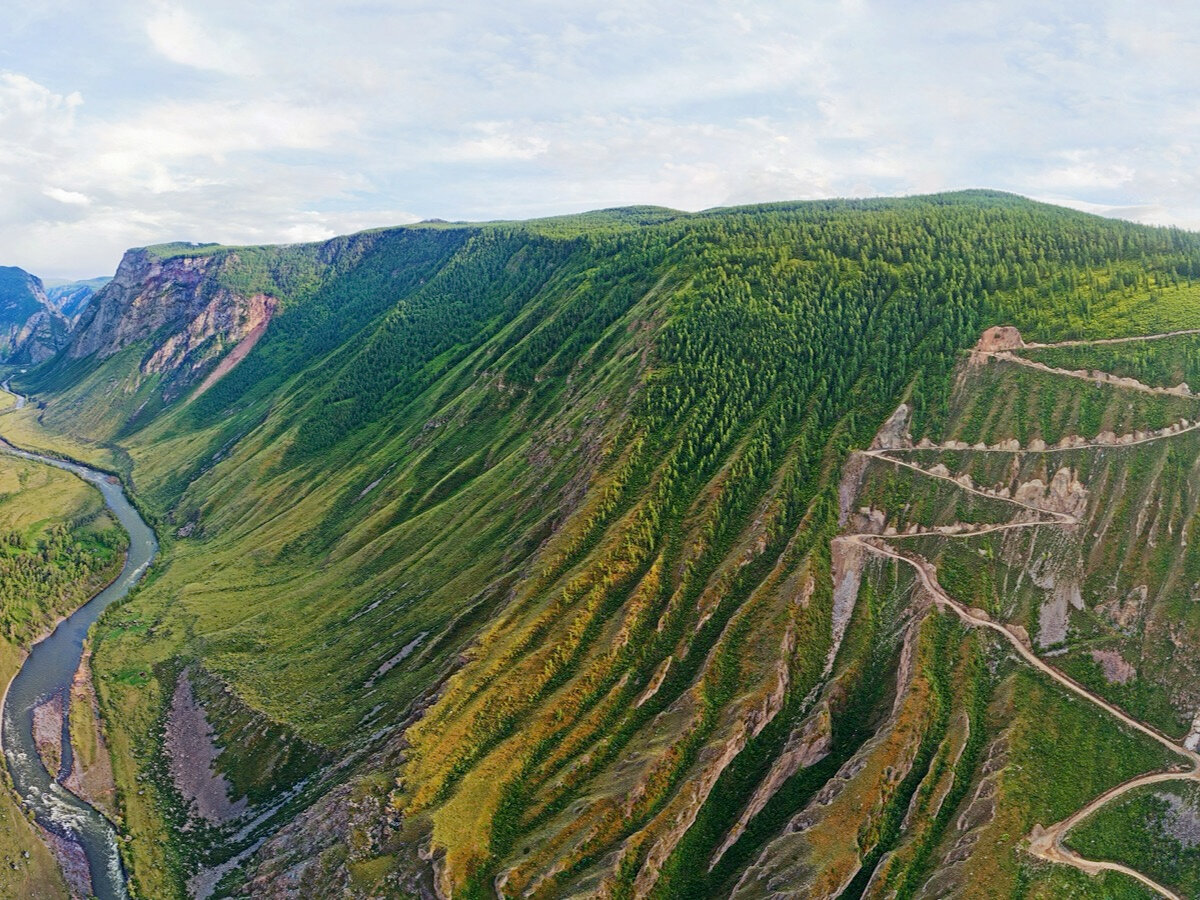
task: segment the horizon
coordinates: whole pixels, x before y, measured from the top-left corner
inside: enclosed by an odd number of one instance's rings
[[[48,0],[7,9],[0,47],[0,674],[7,686],[0,701],[0,899],[306,897],[763,899],[808,897],[1200,898],[1200,266],[1200,7],[1002,0],[572,0],[264,0]]]
[[[218,241],[168,240],[128,247],[121,251],[109,272],[75,276],[42,277],[37,271],[23,270],[37,278],[48,288],[102,279],[111,279],[125,254],[133,251],[176,246],[229,249],[277,246],[303,246],[358,234],[427,225],[459,226],[463,227],[531,223],[608,212],[642,209],[655,209],[683,216],[692,216],[739,209],[810,204],[918,199],[970,193],[1003,195],[1027,201],[1149,228],[1171,228],[1194,233],[1200,232],[1200,228],[1186,228],[1178,225],[1141,222],[1118,215],[1107,214],[999,189],[983,187],[964,187],[926,193],[886,195],[836,196],[815,198],[771,200],[745,204],[736,204],[691,210],[635,203],[514,219],[499,219],[451,220],[435,217],[409,222],[365,226],[359,229],[313,240],[229,244]],[[0,262],[0,268],[7,267],[7,263]]]

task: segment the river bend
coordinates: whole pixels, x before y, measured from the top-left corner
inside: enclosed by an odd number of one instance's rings
[[[98,487],[108,507],[129,535],[130,545],[124,565],[116,580],[61,622],[53,632],[34,647],[9,686],[3,702],[0,742],[17,794],[44,828],[81,845],[90,866],[94,895],[101,900],[127,900],[128,896],[114,826],[94,808],[66,790],[43,766],[33,740],[33,709],[56,694],[69,701],[71,684],[81,658],[83,643],[91,626],[108,606],[124,597],[146,572],[158,549],[154,533],[127,498],[120,484],[113,477],[82,465],[18,450],[0,442],[0,451],[64,469]],[[64,745],[64,770],[69,763],[69,747]]]

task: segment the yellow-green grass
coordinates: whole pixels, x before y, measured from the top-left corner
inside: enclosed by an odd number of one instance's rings
[[[965,864],[966,884],[989,884],[997,896],[1013,896],[1019,884],[1034,885],[1061,883],[1064,876],[1059,867],[1038,863],[1019,849],[1035,824],[1049,825],[1067,817],[1101,793],[1137,775],[1178,764],[1182,760],[1144,736],[1119,725],[1093,705],[1065,692],[1061,687],[1023,668],[1012,673],[998,690],[990,712],[997,725],[1006,721],[1002,736],[1007,745],[1007,764],[998,778],[994,817],[984,826],[970,858]],[[1103,882],[1083,881],[1087,890],[1078,896],[1105,897]],[[1035,896],[1051,896],[1040,890]]]
[[[1197,800],[1197,786],[1195,782],[1180,780],[1137,787],[1100,808],[1074,827],[1065,837],[1064,843],[1085,858],[1123,864],[1186,897],[1194,897],[1200,889],[1200,856],[1192,832]]]
[[[76,581],[58,572],[59,556],[50,561],[50,578],[13,566],[8,569],[20,581],[0,585],[0,603],[6,604],[0,615],[6,623],[8,639],[27,645],[47,631],[59,617],[68,614],[97,592],[118,573],[122,560],[118,527],[106,509],[98,491],[75,476],[51,466],[0,454],[0,534],[12,536],[4,551],[7,565],[38,551],[49,541],[73,556],[73,565],[82,569]]]
[[[90,648],[86,648],[80,670],[72,687],[69,721],[70,739],[76,773],[82,773],[79,779],[79,794],[115,822],[118,818],[111,772],[111,760],[103,740],[101,725],[97,715],[97,704],[90,666]]]
[[[386,487],[375,491],[364,515],[350,524],[334,546],[327,565],[314,568],[287,560],[288,546],[302,539],[355,480],[363,484],[386,471],[399,449],[389,445],[332,477],[297,486],[294,476],[277,472],[283,448],[251,434],[240,457],[220,464],[200,485],[220,498],[220,504],[207,500],[199,521],[214,537],[172,542],[170,533],[157,571],[129,605],[108,613],[98,625],[95,667],[106,730],[113,750],[126,828],[134,839],[133,874],[146,894],[165,890],[161,852],[164,828],[155,812],[155,790],[135,778],[163,699],[171,688],[159,684],[154,666],[188,649],[191,635],[211,635],[206,664],[226,680],[249,704],[319,743],[330,743],[349,731],[373,705],[411,691],[415,678],[400,671],[376,685],[372,696],[360,687],[397,651],[397,643],[380,643],[379,624],[368,615],[351,627],[351,617],[396,584],[419,578],[419,589],[433,594],[388,623],[401,632],[400,646],[422,631],[430,613],[445,623],[463,598],[478,594],[496,560],[482,551],[493,537],[471,524],[484,519],[502,531],[510,529],[514,514],[508,488],[516,478],[529,478],[521,454],[500,459],[478,482],[434,505],[402,527],[386,529],[404,498]],[[193,433],[167,438],[146,453],[148,466],[192,453]],[[433,558],[429,551],[451,533],[464,533],[461,549]],[[350,628],[362,637],[325,649],[330,627]],[[345,683],[348,667],[358,675],[345,695],[328,694],[329,688]],[[314,692],[299,698],[294,687],[304,681]],[[137,759],[128,752],[137,746],[144,752]]]
[[[1200,283],[1189,283],[1185,280],[1176,281],[1141,269],[1138,275],[1148,283],[1112,290],[1104,283],[1118,274],[1115,270],[1097,269],[1082,275],[1079,280],[1080,287],[1086,292],[1089,284],[1098,284],[1096,300],[1083,306],[1064,307],[1054,321],[1038,323],[1037,318],[1046,301],[1030,304],[1025,315],[1018,313],[1013,317],[1016,324],[1028,326],[1022,329],[1024,338],[1042,341],[1128,337],[1200,328]]]
[[[85,439],[52,430],[43,426],[38,420],[39,412],[35,405],[27,405],[19,411],[11,404],[0,415],[0,438],[17,447],[51,456],[73,459],[111,472],[117,469],[118,457],[112,450]]]
[[[169,834],[155,804],[159,801],[155,784],[151,781],[143,781],[140,766],[146,762],[147,748],[131,735],[148,733],[155,727],[157,707],[147,702],[157,700],[157,682],[143,682],[133,688],[96,668],[95,680],[106,740],[110,754],[117,791],[116,807],[123,839],[132,841],[135,852],[125,854],[131,892],[141,898],[167,898],[181,896],[181,884],[167,857]]]
[[[795,706],[818,676],[830,633],[827,564],[810,606],[793,606],[797,558],[782,558],[791,536],[827,547],[843,449],[864,444],[919,370],[936,384],[985,323],[1020,314],[1032,338],[1072,329],[1078,290],[1058,290],[1039,261],[1059,252],[1059,213],[1043,229],[1021,218],[997,233],[1004,263],[970,239],[992,228],[949,223],[980,279],[921,261],[943,251],[928,240],[930,211],[849,218],[833,225],[802,210],[737,214],[728,223],[702,218],[667,240],[547,249],[540,236],[519,236],[513,254],[488,258],[435,298],[446,319],[411,319],[425,297],[392,286],[408,264],[400,257],[335,296],[316,320],[322,327],[346,309],[375,324],[346,346],[286,344],[288,302],[257,350],[199,400],[163,406],[154,377],[141,372],[136,345],[104,361],[69,361],[71,379],[43,379],[48,409],[0,415],[0,434],[118,469],[163,527],[164,554],[142,591],[99,624],[96,667],[141,892],[171,895],[166,829],[155,815],[155,788],[139,781],[177,658],[196,659],[250,706],[336,753],[375,726],[398,724],[473,644],[469,661],[414,732],[414,760],[404,774],[450,845],[460,884],[470,862],[522,851],[524,834],[561,820],[572,803],[620,783],[620,764],[642,752],[663,762],[645,765],[635,838],[612,816],[599,823],[606,832],[569,862],[579,866],[665,832],[660,813],[675,812],[700,755],[728,741],[743,707],[770,690],[776,660],[792,679],[784,692]],[[1107,237],[1073,269],[1100,281],[1146,268],[1125,257],[1118,225],[1066,217]],[[1091,313],[1120,313],[1158,283],[1151,275],[1100,293]],[[503,293],[505,313],[461,327],[461,346],[439,343],[447,328],[496,298]],[[610,320],[588,324],[606,296],[592,284],[618,284],[632,301]],[[671,668],[650,710],[623,718],[668,658]],[[509,274],[560,272],[529,296],[511,289]],[[405,662],[379,674],[401,647],[420,641]],[[634,651],[608,658],[616,635],[628,635]],[[1168,297],[1163,321],[1188,311]],[[659,711],[670,733],[664,741],[652,734]],[[380,874],[360,860],[357,875],[369,881]],[[656,570],[659,586],[634,597]],[[472,252],[500,245],[491,232]],[[524,797],[499,793],[529,783]]]
[[[50,525],[61,523],[70,523],[87,517],[104,509],[102,498],[96,490],[71,474],[51,466],[0,453],[0,528],[20,531],[30,538],[40,537]]]

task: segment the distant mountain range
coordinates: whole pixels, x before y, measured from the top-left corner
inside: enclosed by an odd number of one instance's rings
[[[56,284],[47,289],[42,280],[20,268],[0,266],[0,361],[17,364],[39,363],[49,358],[66,344],[67,338],[87,303],[110,279],[100,278]]]
[[[77,281],[51,284],[46,287],[46,294],[52,304],[66,317],[74,323],[90,299],[112,279],[105,276]]]

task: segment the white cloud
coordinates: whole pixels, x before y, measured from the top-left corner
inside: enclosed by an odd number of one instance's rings
[[[215,32],[209,29],[195,16],[182,6],[161,2],[156,4],[145,24],[146,33],[154,49],[168,60],[176,64],[238,76],[253,75],[257,70],[253,57],[244,44],[235,34]]]
[[[25,156],[40,153],[47,144],[68,134],[73,127],[77,108],[82,105],[82,97],[78,91],[65,94],[57,93],[22,74],[11,72],[0,72],[0,151],[7,156]]]
[[[45,187],[42,192],[47,196],[61,203],[72,205],[86,206],[91,202],[88,196],[79,192],[71,191],[56,187]]]
[[[1030,176],[1031,187],[1042,188],[1050,187],[1061,190],[1112,190],[1131,184],[1136,179],[1137,171],[1135,167],[1127,163],[1116,161],[1121,157],[1116,153],[1109,153],[1096,149],[1077,150],[1059,152],[1057,162],[1041,172]]]
[[[49,11],[25,10],[0,37],[7,73],[0,73],[0,260],[54,275],[111,270],[124,246],[167,239],[254,241],[309,239],[414,217],[475,218],[515,217],[642,202],[694,209],[729,203],[861,194],[892,194],[980,186],[1025,192],[1139,220],[1200,225],[1200,112],[1193,87],[1200,82],[1200,10],[1175,4],[1158,11],[1109,0],[1084,3],[856,0],[839,3],[770,0],[645,3],[638,0],[429,4],[352,0],[115,0],[110,5],[58,0]]]
[[[527,129],[516,123],[486,122],[473,126],[479,136],[466,139],[441,151],[440,155],[447,160],[466,161],[528,160],[547,154],[550,145],[547,140],[527,133]]]

